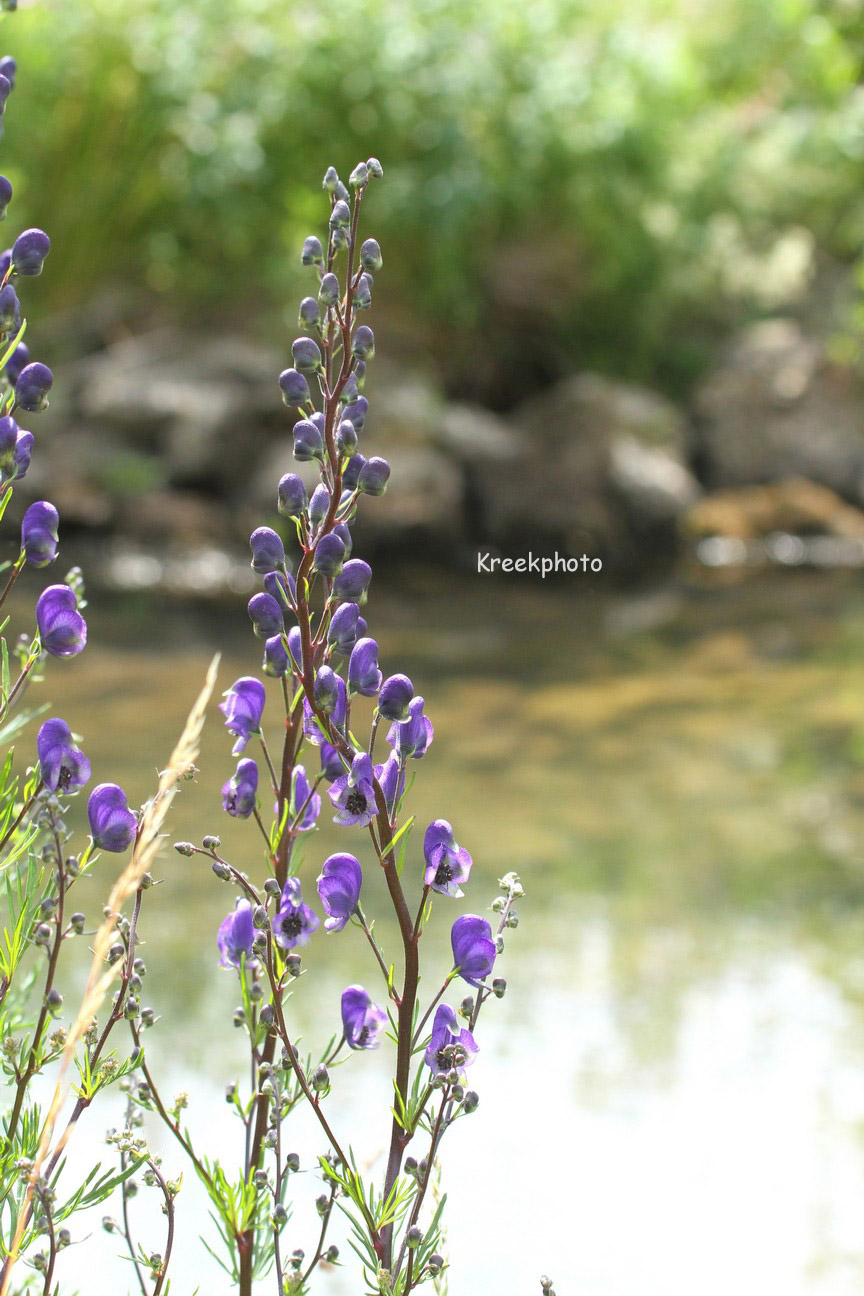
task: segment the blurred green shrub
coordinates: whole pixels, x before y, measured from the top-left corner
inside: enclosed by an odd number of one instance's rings
[[[22,65],[13,111],[29,115],[28,131],[11,132],[3,167],[19,187],[12,219],[45,224],[56,243],[39,308],[79,303],[107,283],[143,284],[181,310],[209,312],[246,332],[296,294],[297,248],[317,217],[308,188],[330,161],[346,172],[360,156],[379,155],[388,177],[372,223],[386,255],[383,282],[392,330],[428,344],[450,382],[503,404],[560,372],[587,365],[681,389],[698,372],[715,337],[744,314],[787,302],[802,288],[819,257],[854,260],[864,234],[864,91],[859,83],[864,22],[856,0],[481,0],[342,0],[338,7],[291,0],[40,0],[3,33]]]

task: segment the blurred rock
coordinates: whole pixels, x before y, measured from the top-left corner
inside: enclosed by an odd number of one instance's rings
[[[806,335],[796,321],[774,318],[749,327],[732,343],[719,367],[703,381],[695,393],[694,408],[699,425],[699,456],[708,485],[718,488],[776,481],[791,477],[805,477],[853,499],[864,499],[864,404],[859,383],[851,371],[831,363],[821,342]]]
[[[774,533],[797,535],[825,535],[853,539],[864,537],[864,512],[847,503],[831,490],[802,478],[792,478],[765,486],[750,486],[714,493],[697,502],[682,519],[682,528],[686,536],[697,539],[709,536],[722,536],[742,540],[762,539]]]

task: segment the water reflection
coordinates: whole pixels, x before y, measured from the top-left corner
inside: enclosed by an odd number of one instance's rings
[[[507,957],[508,997],[488,1011],[476,1073],[482,1111],[451,1132],[447,1173],[454,1295],[535,1292],[540,1271],[552,1273],[560,1290],[603,1296],[708,1296],[860,1292],[864,1273],[860,1210],[864,1194],[864,884],[858,848],[864,823],[864,671],[860,668],[864,599],[852,579],[796,576],[760,586],[663,595],[649,610],[633,601],[577,600],[556,587],[494,590],[423,577],[419,592],[374,603],[383,665],[413,675],[436,725],[436,742],[418,770],[414,804],[421,823],[445,814],[475,857],[470,908],[487,905],[499,874],[516,867],[529,890]],[[130,608],[125,645],[104,647],[110,628],[94,619],[88,653],[54,672],[48,691],[86,741],[97,778],[122,781],[135,798],[147,796],[203,675],[211,645],[222,647],[224,687],[254,664],[259,645],[234,631],[246,614],[237,613]],[[231,977],[215,968],[214,930],[232,898],[203,865],[168,853],[144,925],[150,974],[146,997],[164,1016],[150,1048],[178,1088],[205,1088],[189,1122],[206,1137],[230,1133],[221,1088],[242,1063],[229,1019],[237,997]],[[215,711],[201,757],[202,778],[177,801],[172,839],[219,831],[230,859],[260,869],[256,836],[222,816],[216,792],[232,765]],[[339,992],[365,955],[355,932],[314,946],[291,1010],[306,1037],[333,1030]],[[387,1130],[369,1128],[369,1115],[387,1104],[383,1058],[351,1059],[358,1085],[334,1100],[334,1118],[358,1118],[368,1135],[363,1157],[379,1156]],[[175,1283],[184,1293],[211,1272],[204,1250],[188,1247]],[[345,835],[327,824],[306,847],[308,875]],[[97,1291],[125,1290],[126,1270],[107,1263]],[[300,1124],[297,1149],[319,1151],[315,1131]],[[336,1272],[321,1290],[357,1292]],[[203,1209],[189,1177],[188,1211]],[[446,925],[437,955],[446,970]]]

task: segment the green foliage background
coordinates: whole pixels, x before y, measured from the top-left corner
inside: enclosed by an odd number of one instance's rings
[[[701,369],[718,337],[739,319],[783,303],[783,258],[819,264],[855,262],[864,232],[864,90],[861,86],[864,14],[856,0],[403,0],[341,0],[340,5],[293,0],[86,0],[42,0],[5,25],[4,40],[21,64],[2,161],[18,190],[10,221],[43,224],[57,248],[39,307],[76,305],[115,281],[146,290],[175,312],[203,312],[249,335],[296,297],[298,241],[321,220],[317,184],[328,161],[346,173],[357,159],[375,153],[384,163],[386,184],[376,194],[372,227],[385,251],[386,308],[393,332],[430,349],[449,381],[502,405],[563,371],[587,365],[682,390]]]

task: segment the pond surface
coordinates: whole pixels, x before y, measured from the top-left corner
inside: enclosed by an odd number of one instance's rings
[[[451,1130],[443,1149],[453,1296],[538,1296],[540,1272],[553,1276],[558,1292],[594,1296],[860,1296],[864,1286],[864,591],[855,575],[795,572],[737,586],[666,590],[629,597],[420,574],[373,592],[369,617],[385,669],[411,674],[436,727],[435,743],[418,767],[412,802],[420,824],[446,816],[476,860],[466,900],[436,907],[429,988],[447,968],[447,931],[456,912],[485,910],[506,870],[522,874],[527,893],[500,967],[509,993],[484,1010],[471,1082],[481,1095],[480,1111]],[[222,651],[221,688],[256,667],[259,653],[240,601],[228,610],[123,603],[112,618],[91,616],[91,644],[79,660],[54,664],[43,693],[86,740],[96,780],[119,780],[137,800],[151,791],[215,649]],[[232,897],[205,867],[168,849],[142,919],[149,973],[144,999],[163,1016],[147,1047],[168,1091],[193,1090],[190,1124],[208,1148],[240,1146],[222,1094],[244,1063],[230,1018],[238,997],[234,977],[216,967],[215,930]],[[177,800],[169,840],[220,832],[227,857],[261,878],[265,875],[254,828],[225,821],[217,790],[232,768],[228,742],[214,707],[200,760],[201,775]],[[336,1030],[339,991],[350,980],[376,984],[368,951],[352,931],[314,942],[291,1008],[309,1046]],[[354,1125],[361,1162],[379,1164],[387,1135],[387,1057],[354,1055],[330,1101],[335,1126]],[[203,1247],[191,1240],[180,1250],[173,1287],[179,1294],[227,1289]],[[323,816],[325,827],[305,843],[304,880],[310,893],[322,859],[335,848],[361,850]],[[105,1264],[87,1292],[131,1291],[129,1272],[106,1237]],[[307,1174],[288,1246],[309,1245],[317,1176]],[[188,1173],[179,1206],[188,1228],[206,1227],[206,1209]],[[294,1145],[308,1159],[323,1150],[315,1130],[300,1119]],[[360,1296],[338,1269],[319,1284],[321,1293]],[[173,1148],[154,1130],[169,1173],[184,1168]],[[385,909],[370,866],[370,909]],[[278,693],[273,689],[271,746],[277,746]],[[392,930],[382,918],[381,940],[396,955]],[[405,865],[418,874],[419,833]],[[155,1216],[145,1245],[161,1246]]]

